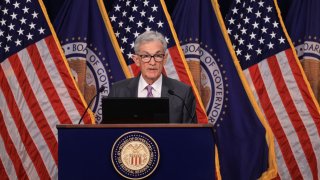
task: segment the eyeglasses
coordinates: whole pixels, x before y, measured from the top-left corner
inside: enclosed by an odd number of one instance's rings
[[[163,61],[165,54],[159,54],[151,55],[143,54],[141,55],[137,54],[141,59],[143,62],[147,63],[151,61],[151,57],[152,59],[153,57],[156,62],[160,62]]]

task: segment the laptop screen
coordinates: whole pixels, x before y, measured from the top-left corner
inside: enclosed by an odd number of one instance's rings
[[[104,97],[102,100],[102,120],[101,124],[127,124],[160,123],[169,123],[169,98],[142,98],[130,97],[132,98],[124,97]]]

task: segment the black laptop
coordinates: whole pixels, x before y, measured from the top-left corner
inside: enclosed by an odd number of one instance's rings
[[[102,100],[102,120],[101,124],[129,124],[152,123],[169,123],[169,98],[136,98],[130,97],[132,98],[124,97],[103,97]]]

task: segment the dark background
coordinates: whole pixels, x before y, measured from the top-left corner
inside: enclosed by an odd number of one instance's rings
[[[65,0],[43,0],[47,10],[50,18],[52,22],[53,22],[60,8]],[[278,4],[282,14],[283,19],[284,21],[288,11],[288,10],[293,0],[278,0]],[[233,0],[218,0],[220,7],[222,15],[225,16],[228,11],[231,4]],[[173,10],[175,5],[178,0],[165,0],[169,13],[171,14]],[[116,0],[104,0],[104,1],[107,11],[113,6],[113,2]]]

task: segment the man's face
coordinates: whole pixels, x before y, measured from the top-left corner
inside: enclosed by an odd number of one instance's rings
[[[133,55],[132,59],[133,59],[136,65],[140,67],[141,71],[141,74],[148,84],[151,84],[155,82],[160,76],[162,72],[163,67],[166,62],[167,58],[167,54],[165,54],[162,43],[159,41],[152,41],[148,42],[144,42],[140,44],[139,51],[137,54]],[[147,60],[149,59],[144,57],[149,57],[151,56],[156,56],[151,58],[149,62],[144,62],[146,58]],[[162,59],[162,61],[158,61],[161,60],[161,55],[164,55]]]

